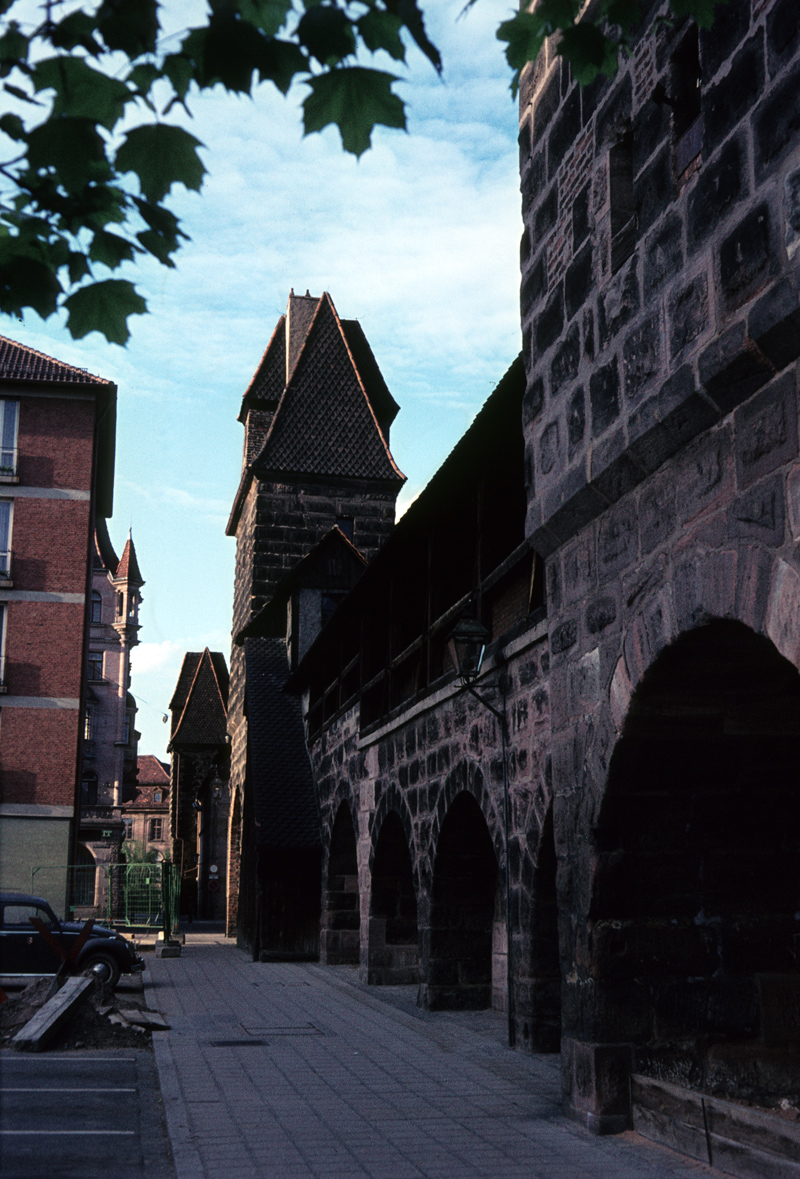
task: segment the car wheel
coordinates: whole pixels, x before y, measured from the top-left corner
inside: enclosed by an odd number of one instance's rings
[[[81,969],[85,972],[93,971],[95,967],[101,968],[96,972],[104,984],[109,985],[113,990],[119,981],[121,972],[120,967],[115,958],[109,953],[102,951],[94,951],[81,963]]]

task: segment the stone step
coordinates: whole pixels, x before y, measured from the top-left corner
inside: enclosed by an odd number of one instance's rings
[[[635,1074],[631,1080],[634,1128],[643,1136],[662,1143],[689,1156],[712,1164],[726,1173],[745,1179],[800,1179],[800,1124],[771,1113]]]

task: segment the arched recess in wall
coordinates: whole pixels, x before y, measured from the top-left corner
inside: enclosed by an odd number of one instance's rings
[[[634,1043],[633,1071],[707,1091],[764,1103],[800,1086],[797,1017],[800,995],[800,673],[768,640],[737,621],[715,621],[682,635],[657,658],[637,688],[610,764],[608,783],[596,833],[597,865],[589,926],[590,976],[595,993],[585,1039]]]
[[[369,926],[368,983],[380,985],[404,985],[418,982],[419,944],[417,917],[417,900],[414,887],[411,855],[402,821],[396,811],[389,811],[380,827],[372,868],[370,921]]]
[[[458,794],[450,805],[441,827],[434,861],[426,981],[421,998],[429,1009],[482,1009],[492,1004],[492,969],[493,929],[498,898],[498,866],[492,841],[483,813],[473,795],[465,791]]]
[[[530,987],[529,1003],[531,1016],[523,1022],[523,1037],[530,1048],[537,1052],[559,1052],[561,1037],[561,975],[559,951],[558,908],[556,885],[557,862],[553,826],[553,808],[551,802],[539,838],[538,851],[532,886],[532,919],[530,932],[530,957],[529,961]]]
[[[332,830],[327,870],[321,951],[323,960],[330,965],[358,964],[360,953],[360,913],[357,844],[355,828],[348,804],[344,801],[337,811]]]
[[[91,851],[83,844],[78,843],[76,851],[76,859],[73,876],[73,903],[76,907],[89,907],[95,905],[96,875],[96,861]]]

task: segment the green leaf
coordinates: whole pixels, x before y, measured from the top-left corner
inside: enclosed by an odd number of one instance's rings
[[[563,32],[556,53],[569,62],[574,77],[582,85],[589,85],[601,72],[612,78],[615,74],[618,66],[618,46],[595,25],[588,22],[580,22],[567,28]]]
[[[18,116],[10,113],[0,116],[0,130],[10,138],[17,141],[22,141],[27,138],[23,122]]]
[[[356,44],[353,26],[343,10],[330,4],[319,4],[307,10],[300,19],[297,29],[298,40],[322,66],[333,66],[355,52]]]
[[[160,27],[156,0],[103,0],[96,16],[98,30],[108,48],[113,51],[119,51],[133,59],[143,54],[155,52]]]
[[[19,100],[26,102],[27,104],[39,107],[43,107],[45,104],[34,98],[18,87],[10,83],[6,82],[3,86],[3,90]]]
[[[94,37],[95,27],[95,19],[87,13],[79,10],[69,15],[52,27],[48,38],[53,47],[64,49],[70,52],[79,46],[84,48],[93,56],[98,57],[102,51],[101,47]]]
[[[160,202],[175,183],[181,183],[188,189],[199,191],[206,170],[197,152],[201,142],[182,128],[165,124],[144,124],[129,131],[116,156],[115,165],[119,172],[133,171],[138,177],[142,194],[151,202]]]
[[[109,342],[124,345],[131,335],[126,322],[130,315],[147,313],[147,302],[138,294],[130,281],[109,279],[82,287],[63,301],[68,312],[67,327],[73,337],[79,339],[93,331],[100,331]]]
[[[58,183],[70,192],[78,191],[84,187],[89,179],[110,179],[111,171],[106,159],[104,143],[92,122],[86,119],[52,117],[29,133],[28,161],[34,172],[53,168]]]
[[[113,270],[117,269],[124,261],[134,261],[136,250],[130,242],[116,234],[103,230],[98,230],[94,235],[89,250],[89,258],[93,261],[98,262]]]
[[[71,284],[75,284],[85,277],[91,274],[91,272],[86,255],[80,252],[74,251],[69,254],[67,262],[68,273]]]
[[[139,232],[136,236],[142,247],[153,256],[162,264],[173,269],[175,265],[171,255],[177,249],[179,244],[176,237],[173,245],[161,234],[151,229]]]
[[[288,91],[295,77],[300,73],[308,73],[310,63],[298,45],[278,39],[272,39],[263,46],[257,69],[260,81],[271,81],[284,96]]]
[[[36,252],[20,244],[17,238],[5,235],[0,241],[0,312],[20,317],[25,307],[31,307],[44,319],[56,311],[58,298],[63,289],[52,269],[36,256]]]
[[[171,84],[180,102],[185,98],[194,75],[194,71],[191,60],[182,53],[168,55],[164,60],[162,71]]]
[[[156,80],[162,77],[162,71],[151,63],[140,63],[132,68],[128,76],[128,80],[141,94],[147,94]]]
[[[700,27],[709,28],[714,23],[715,8],[728,2],[725,0],[671,0],[671,8],[675,17],[680,18],[687,16],[693,18]]]
[[[606,0],[603,10],[608,23],[612,25],[618,25],[623,31],[627,31],[641,19],[641,10],[639,0]]]
[[[310,79],[307,84],[311,87],[311,92],[303,102],[305,135],[320,130],[334,122],[339,128],[344,149],[358,157],[370,146],[372,129],[377,124],[403,129],[406,125],[404,103],[391,90],[392,83],[399,79],[389,73],[354,66],[334,70]]]
[[[374,53],[382,49],[397,61],[405,61],[406,52],[400,33],[403,26],[401,19],[395,14],[376,9],[371,9],[357,21],[359,32],[367,48]]]
[[[123,115],[125,104],[134,97],[124,83],[95,69],[80,57],[59,56],[46,59],[37,63],[33,68],[33,80],[36,91],[51,90],[55,92],[52,107],[53,115],[77,119],[88,119],[109,129],[113,128]]]
[[[442,62],[440,54],[436,46],[428,38],[425,28],[423,14],[415,0],[386,0],[386,9],[400,19],[418,47],[432,64],[439,74],[442,70]]]
[[[16,65],[21,62],[27,62],[29,45],[29,39],[21,33],[19,24],[15,21],[10,21],[6,31],[0,39],[0,61]]]
[[[239,0],[237,7],[239,12],[244,20],[255,26],[268,36],[274,36],[282,29],[292,8],[292,0]]]

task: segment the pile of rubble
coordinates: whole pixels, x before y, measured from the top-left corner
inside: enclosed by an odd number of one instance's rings
[[[22,1050],[145,1047],[150,1044],[151,1030],[168,1028],[161,1015],[145,1008],[143,995],[115,996],[105,984],[90,976],[74,976],[57,989],[52,978],[35,980],[17,995],[10,997],[0,1005],[0,1048],[12,1047]]]

